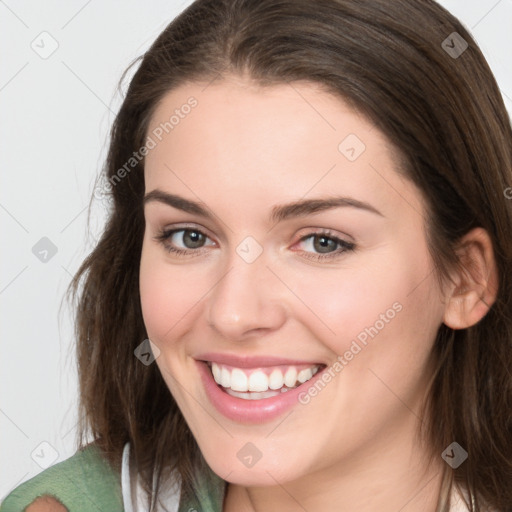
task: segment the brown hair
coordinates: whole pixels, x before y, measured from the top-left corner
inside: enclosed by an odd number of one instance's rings
[[[406,176],[421,189],[428,206],[427,219],[429,248],[440,279],[458,262],[454,249],[459,238],[477,225],[485,228],[492,240],[499,276],[498,298],[484,318],[473,327],[457,331],[441,325],[432,354],[434,369],[426,412],[428,420],[425,433],[437,457],[453,440],[459,443],[470,456],[457,470],[446,467],[438,510],[447,510],[452,481],[462,482],[475,498],[473,510],[480,510],[479,497],[498,510],[512,510],[512,377],[507,367],[511,360],[512,328],[512,203],[503,193],[512,183],[512,129],[498,86],[476,42],[458,20],[433,0],[197,0],[170,23],[142,58],[112,128],[105,176],[111,183],[112,204],[105,230],[97,245],[78,270],[71,287],[77,303],[76,327],[81,407],[80,448],[88,428],[112,466],[119,468],[123,445],[129,441],[145,484],[150,490],[152,471],[179,470],[185,492],[192,486],[192,469],[202,459],[196,443],[155,364],[145,366],[134,355],[134,349],[147,337],[141,311],[139,291],[139,265],[145,225],[142,202],[144,191],[143,158],[119,183],[112,178],[146,141],[148,122],[158,102],[171,90],[189,81],[205,82],[231,74],[245,75],[261,86],[298,81],[319,83],[365,115],[391,140],[404,159]],[[443,42],[456,31],[469,46],[459,55],[451,54]],[[451,38],[449,48],[464,49]]]

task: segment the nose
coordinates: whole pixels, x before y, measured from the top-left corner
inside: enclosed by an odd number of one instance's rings
[[[266,266],[266,261],[263,254],[255,261],[248,263],[234,252],[228,267],[209,295],[207,309],[208,323],[222,338],[234,341],[242,340],[255,335],[273,331],[280,328],[286,320],[286,299],[284,295],[284,286]]]

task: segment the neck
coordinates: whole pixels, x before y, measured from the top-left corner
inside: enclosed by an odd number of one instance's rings
[[[445,462],[439,456],[428,466],[428,449],[420,446],[414,430],[409,426],[399,433],[395,430],[366,445],[363,450],[358,450],[357,456],[353,454],[330,467],[326,467],[293,481],[277,480],[275,486],[256,487],[246,487],[234,484],[228,484],[223,508],[224,512],[261,512],[266,511],[295,512],[299,510],[333,510],[333,503],[337,512],[398,512],[436,512]]]

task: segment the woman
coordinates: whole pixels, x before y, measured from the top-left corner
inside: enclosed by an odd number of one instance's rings
[[[455,18],[433,1],[265,0],[198,0],[172,22],[143,57],[113,127],[105,176],[114,202],[104,234],[75,277],[79,371],[82,407],[82,450],[19,487],[5,501],[0,511],[27,510],[205,510],[219,511],[319,510],[512,511],[511,375],[512,299],[509,265],[512,260],[512,208],[505,192],[512,182],[512,131],[499,89],[475,41]],[[96,441],[85,445],[88,428]]]

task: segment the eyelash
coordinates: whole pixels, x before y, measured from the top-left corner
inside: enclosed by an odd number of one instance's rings
[[[354,251],[356,247],[354,243],[343,240],[335,236],[328,230],[323,230],[310,233],[300,238],[298,242],[302,242],[310,238],[319,237],[324,237],[335,242],[342,247],[328,254],[304,252],[306,258],[316,261],[323,261],[333,259],[339,257],[344,253]],[[176,233],[181,232],[193,232],[198,233],[207,238],[209,237],[200,230],[193,228],[179,228],[170,230],[162,230],[153,238],[162,244],[167,252],[180,256],[190,256],[194,253],[200,252],[203,247],[196,249],[181,249],[170,246],[165,242]]]

